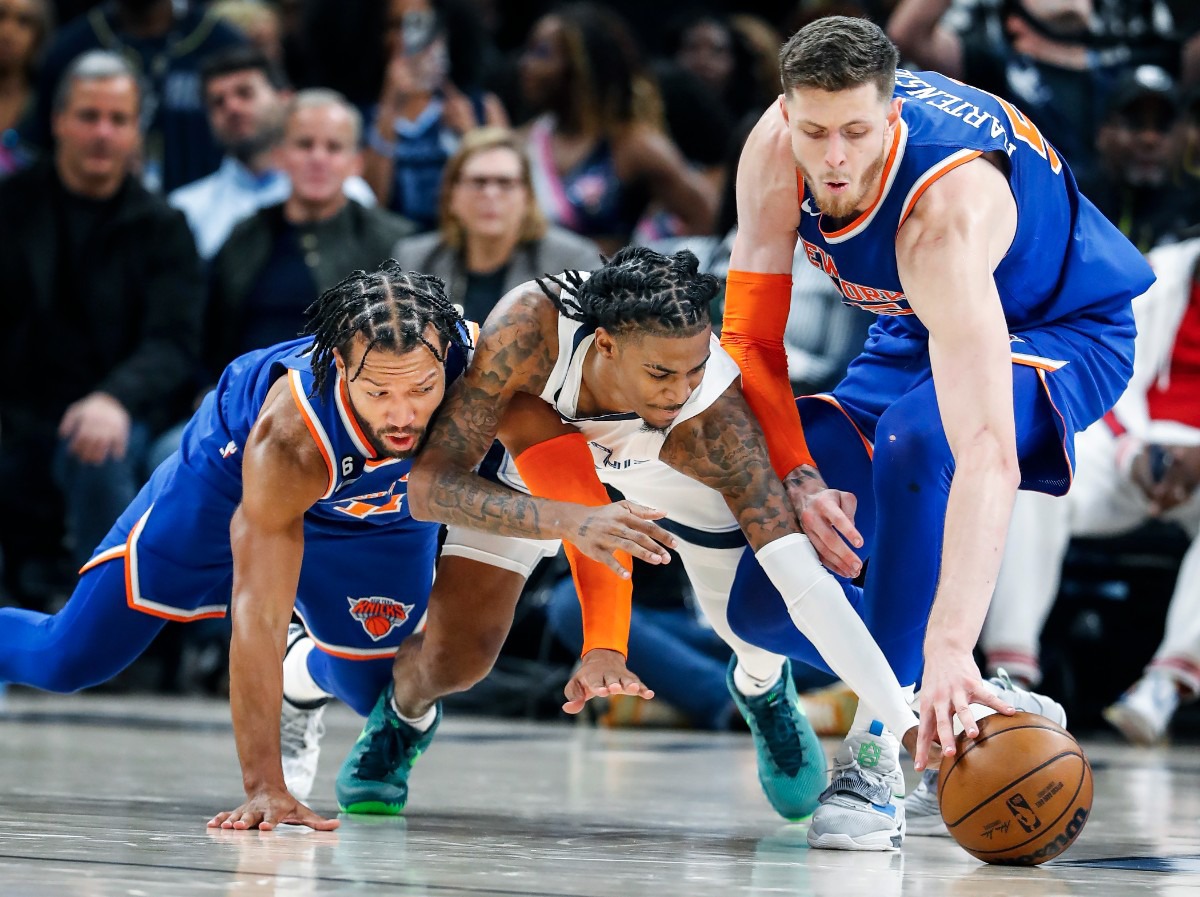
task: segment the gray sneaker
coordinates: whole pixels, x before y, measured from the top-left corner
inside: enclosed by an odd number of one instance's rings
[[[907,833],[916,836],[948,837],[949,833],[941,816],[937,795],[937,789],[939,773],[938,769],[926,769],[918,785],[904,800],[905,808]]]
[[[850,734],[835,756],[831,785],[819,796],[820,804],[813,814],[807,838],[809,847],[844,850],[879,851],[898,850],[902,844],[905,831],[904,782],[899,763],[899,741],[879,723],[874,723],[870,731]]]
[[[1013,683],[1005,670],[1000,668],[996,675],[987,680],[999,697],[1006,698],[1017,710],[1040,714],[1065,729],[1067,720],[1065,711],[1061,704],[1046,696],[1020,687]]]

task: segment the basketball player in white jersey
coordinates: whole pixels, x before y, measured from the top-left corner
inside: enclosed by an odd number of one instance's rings
[[[639,247],[621,251],[588,279],[575,273],[514,289],[488,318],[464,380],[448,399],[410,476],[408,496],[413,515],[450,524],[446,550],[483,558],[493,537],[555,538],[561,530],[556,521],[570,506],[529,497],[474,473],[496,435],[497,422],[509,406],[529,405],[528,447],[506,442],[528,480],[539,475],[537,448],[581,431],[588,444],[585,464],[629,499],[660,510],[707,618],[737,654],[729,680],[731,693],[755,734],[761,783],[779,813],[793,819],[811,812],[825,783],[825,758],[797,704],[785,659],[750,645],[733,634],[725,617],[728,593],[747,542],[787,603],[791,621],[818,646],[829,667],[887,718],[886,724],[914,737],[916,720],[902,689],[836,580],[818,561],[770,464],[760,428],[740,395],[738,370],[712,334],[708,306],[719,288],[714,277],[697,273],[697,259],[688,251],[667,257]],[[396,702],[404,717],[415,717],[429,708],[404,704],[398,691]],[[396,682],[404,681],[403,665],[415,661],[411,652],[397,658]],[[614,684],[627,674],[620,654],[610,670]],[[512,551],[507,542],[496,553]]]

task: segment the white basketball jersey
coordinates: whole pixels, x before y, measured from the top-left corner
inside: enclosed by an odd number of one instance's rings
[[[710,408],[740,374],[739,367],[712,336],[711,354],[700,384],[684,403],[679,414],[665,431],[651,429],[634,413],[581,417],[576,414],[585,356],[595,340],[594,333],[582,324],[559,314],[559,354],[541,398],[555,408],[561,419],[579,429],[587,438],[600,480],[621,492],[625,498],[663,511],[678,527],[666,526],[680,537],[696,543],[712,543],[711,547],[731,547],[742,539],[738,524],[720,493],[676,471],[658,458],[666,438],[676,426]],[[510,458],[505,457],[497,477],[510,486],[527,492]]]

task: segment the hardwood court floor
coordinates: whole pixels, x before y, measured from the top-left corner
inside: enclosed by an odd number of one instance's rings
[[[1200,892],[1200,753],[1195,744],[1143,751],[1109,739],[1084,741],[1096,773],[1095,812],[1077,843],[1064,858],[1031,870],[983,866],[946,839],[908,837],[902,853],[850,853],[808,850],[803,825],[782,825],[759,792],[749,736],[595,729],[579,726],[449,718],[415,769],[409,814],[403,819],[349,818],[333,834],[286,828],[270,833],[208,831],[204,821],[240,800],[240,782],[226,704],[206,700],[93,696],[57,697],[10,690],[0,722],[0,897],[79,895],[83,897],[389,895],[576,897],[675,897],[799,895],[806,897],[1014,897],[1041,895],[1186,897]],[[313,805],[332,812],[332,778],[360,723],[350,710],[336,705],[325,715],[329,725]]]

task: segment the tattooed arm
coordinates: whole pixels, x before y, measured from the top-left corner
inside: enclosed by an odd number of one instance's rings
[[[796,628],[815,646],[831,669],[858,694],[861,701],[912,749],[916,743],[916,720],[884,655],[836,581],[821,564],[800,527],[785,488],[773,470],[762,431],[735,383],[705,412],[678,425],[667,438],[659,458],[674,469],[720,492],[737,518],[762,569],[777,590]]]
[[[676,426],[669,435],[660,453],[660,459],[670,467],[722,494],[754,550],[786,535],[802,532],[783,485],[772,468],[761,427],[749,408],[738,386],[735,382],[704,412]]]
[[[541,394],[558,357],[558,313],[550,299],[533,283],[518,288],[505,297],[485,322],[471,362],[460,381],[451,387],[409,475],[408,494],[412,517],[487,531],[498,535],[542,539],[559,539],[571,542],[586,555],[620,573],[625,572],[612,553],[621,549],[651,563],[660,562],[666,554],[657,542],[669,544],[670,536],[649,521],[660,514],[625,502],[597,507],[536,498],[486,480],[473,472],[493,442],[508,411]],[[550,438],[558,433],[551,431],[539,438]]]

